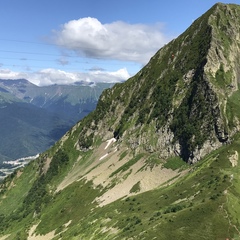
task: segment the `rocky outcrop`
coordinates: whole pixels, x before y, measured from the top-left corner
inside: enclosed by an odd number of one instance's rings
[[[111,89],[104,92],[100,99],[96,110],[91,116],[90,122],[80,136],[87,141],[78,142],[84,150],[90,136],[104,140],[115,137],[120,144],[128,146],[133,152],[156,152],[160,158],[166,159],[178,155],[191,164],[198,161],[208,153],[222,145],[228,143],[238,127],[239,119],[233,116],[235,126],[230,128],[227,113],[228,98],[237,91],[240,77],[239,43],[240,33],[239,10],[231,5],[216,4],[213,8],[198,19],[181,35],[158,51],[140,72],[123,84],[118,84]]]

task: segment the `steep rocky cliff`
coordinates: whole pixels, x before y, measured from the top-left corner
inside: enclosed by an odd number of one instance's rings
[[[228,98],[237,90],[240,79],[239,56],[239,38],[240,30],[239,9],[232,5],[217,4],[197,20],[181,35],[159,50],[146,66],[135,76],[123,84],[119,84],[104,93],[99,101],[97,110],[89,119],[88,124],[83,128],[86,129],[82,135],[99,137],[105,139],[115,136],[121,142],[137,152],[143,151],[158,152],[160,158],[166,158],[177,155],[189,162],[196,162],[208,153],[226,143],[231,142],[231,137],[239,127],[238,119],[233,118],[230,128],[227,112]]]

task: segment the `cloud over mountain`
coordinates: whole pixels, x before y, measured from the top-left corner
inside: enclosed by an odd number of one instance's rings
[[[128,79],[130,76],[126,68],[123,68],[116,71],[105,71],[102,69],[93,69],[88,72],[69,72],[57,69],[49,68],[47,69],[43,69],[39,71],[29,73],[15,72],[8,69],[0,69],[0,79],[18,79],[23,78],[27,79],[34,84],[44,86],[42,85],[63,84],[71,84],[77,81],[96,82],[107,82],[109,83],[120,82]]]
[[[62,25],[60,30],[53,30],[54,42],[58,45],[62,47],[75,52],[80,55],[93,58],[113,59],[117,60],[130,61],[146,64],[151,56],[163,45],[171,39],[163,33],[163,24],[158,23],[153,25],[135,24],[130,24],[125,22],[119,21],[107,24],[102,24],[97,18],[86,17],[88,18],[81,18],[77,20],[72,20]]]
[[[7,68],[4,65],[0,67],[0,78],[5,79],[15,79],[24,78],[38,85],[65,84],[70,84],[76,81],[103,82],[120,82],[126,80],[138,70],[137,64],[141,66],[145,65],[157,50],[170,40],[170,36],[168,36],[163,32],[164,28],[163,24],[157,23],[152,25],[138,24],[132,24],[120,21],[104,24],[95,18],[88,17],[76,20],[72,20],[62,25],[59,30],[53,30],[51,37],[52,42],[51,45],[55,45],[59,47],[61,53],[55,61],[59,66],[50,65],[43,68],[33,71],[31,67],[14,70]],[[84,65],[93,64],[86,59],[97,59],[97,62],[92,65],[90,70],[85,68]],[[83,62],[77,64],[78,59]],[[102,69],[103,61],[105,66]],[[64,70],[62,66],[66,66]]]

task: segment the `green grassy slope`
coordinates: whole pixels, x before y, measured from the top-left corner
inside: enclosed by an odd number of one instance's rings
[[[216,239],[222,239],[231,238],[238,235],[239,224],[238,219],[240,208],[237,200],[240,194],[239,181],[239,176],[240,166],[232,167],[229,158],[236,151],[240,154],[240,136],[236,136],[236,138],[231,145],[225,146],[209,155],[204,160],[193,166],[188,174],[172,185],[161,187],[155,190],[117,201],[107,206],[95,208],[90,212],[84,214],[86,205],[90,204],[93,209],[94,205],[90,196],[85,203],[83,197],[79,202],[83,201],[82,208],[77,207],[78,211],[77,217],[71,210],[75,204],[72,198],[75,195],[77,202],[77,195],[75,191],[84,196],[86,186],[80,190],[78,185],[74,184],[68,190],[64,190],[60,195],[65,195],[72,187],[74,190],[70,197],[72,205],[64,204],[65,208],[63,213],[68,212],[68,218],[59,223],[61,209],[56,206],[60,204],[56,201],[53,214],[50,214],[52,221],[59,224],[65,223],[72,219],[71,228],[65,232],[61,234],[62,239],[91,239],[121,239],[129,238],[140,239],[181,239]],[[48,213],[54,207],[50,206],[44,210],[43,224],[39,224],[39,233],[45,233],[54,230],[57,226],[48,221]],[[89,196],[97,191],[92,189],[88,193]],[[75,220],[79,221],[76,225]],[[79,237],[74,238],[74,235]]]
[[[22,175],[13,177],[19,182],[16,187],[10,187],[10,191],[1,194],[0,213],[2,220],[0,224],[1,229],[5,234],[12,233],[10,239],[15,239],[17,233],[21,236],[26,236],[29,228],[34,222],[39,223],[36,232],[43,235],[54,230],[59,233],[55,239],[131,239],[155,239],[186,239],[223,239],[237,237],[240,226],[238,220],[240,212],[239,204],[240,190],[239,186],[240,182],[240,164],[233,167],[229,159],[236,153],[240,154],[240,135],[236,135],[232,143],[213,152],[200,162],[189,167],[190,172],[173,184],[161,186],[157,189],[130,197],[124,198],[99,208],[95,199],[107,190],[99,186],[93,186],[91,182],[81,181],[76,182],[59,192],[45,194],[40,185],[44,186],[45,189],[49,189],[50,183],[58,182],[59,174],[49,178],[47,174],[44,183],[43,179],[37,179],[32,170],[41,171],[38,164],[34,162],[28,166]],[[30,190],[32,197],[26,192],[32,187],[38,186],[35,193]],[[67,227],[63,226],[70,221],[70,225]]]

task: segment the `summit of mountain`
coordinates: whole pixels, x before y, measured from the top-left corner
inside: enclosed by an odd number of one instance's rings
[[[239,182],[240,167],[239,163],[240,145],[240,92],[239,88],[240,76],[240,5],[218,3],[196,20],[184,33],[161,48],[137,74],[125,82],[115,84],[112,88],[104,90],[99,99],[96,109],[76,124],[52,147],[26,166],[5,179],[1,185],[0,202],[0,228],[3,237],[7,239],[26,239],[43,237],[43,239],[173,239],[238,239],[240,231],[239,218],[240,214],[239,201],[240,193]]]
[[[117,137],[132,149],[137,151],[158,152],[160,158],[168,158],[176,155],[191,163],[198,161],[208,153],[224,144],[229,142],[239,128],[239,122],[229,98],[237,92],[240,79],[239,40],[239,7],[232,5],[217,4],[199,18],[181,35],[159,50],[142,70],[124,84],[118,84],[104,93],[98,103],[98,107],[92,117],[93,121],[84,127],[90,136],[95,130],[89,130],[89,125],[94,125],[98,130],[98,135],[105,138],[112,136]]]

